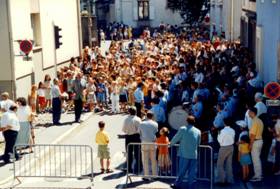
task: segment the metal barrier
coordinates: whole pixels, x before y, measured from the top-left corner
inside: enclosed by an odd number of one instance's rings
[[[20,161],[14,161],[14,178],[21,182],[18,177],[30,177],[53,178],[79,178],[77,179],[85,178],[89,178],[93,186],[94,173],[93,170],[93,150],[91,146],[83,145],[59,145],[39,144],[35,144],[37,145],[32,145],[33,153],[31,154],[24,155]],[[18,150],[27,146],[25,145],[16,145],[13,150]]]
[[[128,185],[129,180],[132,184],[132,177],[154,178],[171,179],[176,179],[178,174],[179,166],[179,158],[177,157],[179,145],[175,145],[173,146],[160,144],[150,143],[130,143],[127,147],[127,174],[126,185]],[[212,146],[200,145],[198,150],[197,169],[197,175],[196,180],[201,181],[208,181],[211,189],[213,188],[213,177],[214,173],[213,166],[213,151]],[[158,155],[158,148],[167,148],[169,152],[170,165],[167,160],[163,165],[162,160]],[[147,160],[151,158],[151,161]],[[149,173],[152,172],[152,174]],[[186,177],[187,180],[187,174]]]

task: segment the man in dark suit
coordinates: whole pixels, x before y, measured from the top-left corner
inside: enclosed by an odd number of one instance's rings
[[[74,107],[75,115],[75,122],[80,122],[80,119],[83,107],[83,100],[82,102],[83,96],[83,92],[85,88],[82,83],[81,81],[82,77],[82,73],[78,73],[73,83],[73,91],[75,94],[74,98],[74,102],[75,108]]]

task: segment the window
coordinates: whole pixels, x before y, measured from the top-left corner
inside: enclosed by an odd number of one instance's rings
[[[149,1],[147,0],[139,0],[138,3],[138,20],[149,20]]]
[[[35,14],[31,14],[31,25],[33,32],[34,47],[35,46],[41,46],[41,30],[40,15],[39,13],[33,13]]]

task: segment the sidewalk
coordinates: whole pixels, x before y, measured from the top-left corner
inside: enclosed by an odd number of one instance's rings
[[[74,114],[73,112],[70,112],[62,114],[61,119],[61,123],[64,125],[58,126],[53,126],[51,125],[52,115],[48,113],[43,114],[39,114],[34,123],[35,127],[35,143],[40,144],[57,144],[61,142],[67,135],[71,133],[80,126],[80,123],[73,123],[74,119]],[[13,164],[11,164],[3,165],[2,161],[0,161],[0,186],[6,183],[11,181],[13,178]],[[86,112],[88,113],[83,113],[81,119],[83,121],[87,120],[93,113],[91,112]],[[1,133],[0,142],[0,154],[2,155],[3,153],[4,147],[4,143],[1,143],[1,141],[5,141],[4,140]]]

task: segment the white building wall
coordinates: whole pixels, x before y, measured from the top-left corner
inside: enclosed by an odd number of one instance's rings
[[[10,57],[10,50],[9,46],[10,42],[9,33],[8,14],[7,8],[8,6],[6,2],[6,0],[0,0],[0,58],[0,67],[1,65],[0,74],[0,79],[1,81],[6,80],[12,80],[11,65],[7,63],[10,62],[11,62]]]
[[[240,36],[240,21],[242,13],[242,1],[240,0],[212,0],[211,3],[212,4],[211,9],[211,16],[212,32],[213,30],[213,25],[217,26],[216,27],[216,31],[220,34],[222,33],[220,32],[225,32],[226,38],[228,40],[238,40]]]
[[[77,12],[77,7],[76,0],[41,0],[40,3],[41,25],[41,31],[45,33],[42,35],[43,53],[43,60],[44,68],[46,68],[54,65],[54,42],[52,22],[53,20],[56,25],[63,29],[61,32],[62,36],[62,40],[63,45],[57,51],[57,63],[63,62],[69,60],[73,56],[79,56],[79,34]]]
[[[167,1],[165,0],[150,0],[150,18],[149,23],[151,27],[158,27],[161,22],[162,21],[169,24],[175,25],[176,24],[180,26],[183,21],[179,13],[177,12],[173,12],[169,9],[167,9]],[[129,25],[133,27],[137,27],[138,25],[138,1],[136,0],[116,0],[114,6],[110,6],[115,8],[114,13],[115,11],[115,17],[110,19],[111,23],[113,21],[121,22],[127,25]],[[112,13],[108,13],[112,16],[113,16]],[[112,9],[109,10],[112,11]]]
[[[154,14],[154,18],[152,21],[152,27],[158,27],[162,21],[168,24],[175,25],[175,24],[180,25],[183,21],[183,20],[180,15],[179,12],[172,12],[172,10],[168,9],[167,8],[167,1],[165,0],[152,0],[150,4],[151,8],[151,11],[155,12],[153,13],[149,13],[151,14],[149,15]]]
[[[57,60],[59,67],[68,64],[69,58],[80,56],[79,21],[79,0],[4,0],[0,0],[0,54],[1,58],[0,63],[1,67],[0,72],[0,92],[6,90],[16,94],[16,97],[22,96],[27,98],[27,96],[32,84],[38,84],[38,82],[43,80],[44,75],[48,73],[53,77],[55,73],[54,46],[54,38],[52,21],[62,29],[62,46],[57,51]],[[31,13],[38,13],[41,27],[40,32],[34,31],[40,37],[40,44],[36,46],[29,56],[33,59],[29,61],[24,61],[22,56],[18,56],[20,53],[18,40],[25,40],[23,39],[33,40],[33,28],[31,24]],[[9,46],[12,45],[13,52],[10,52]],[[8,87],[15,83],[15,88]],[[10,5],[8,10],[7,2],[9,1]],[[9,23],[11,26],[11,32],[9,32]],[[9,39],[9,34],[11,34],[11,39]],[[10,22],[8,16],[10,15]]]

